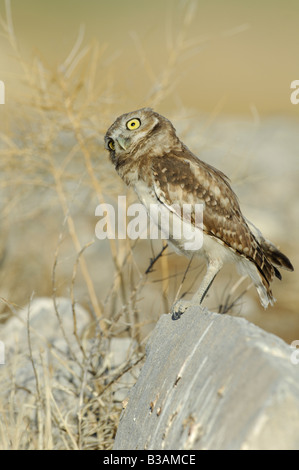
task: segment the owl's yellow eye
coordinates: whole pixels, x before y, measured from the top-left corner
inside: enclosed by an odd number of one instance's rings
[[[126,123],[126,125],[127,129],[132,130],[134,130],[140,127],[141,123],[141,122],[138,118],[134,118],[130,120]]]
[[[115,145],[113,140],[111,138],[108,142],[108,147],[112,150],[114,151],[115,149]]]

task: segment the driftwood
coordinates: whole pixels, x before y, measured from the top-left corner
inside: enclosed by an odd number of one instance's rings
[[[162,315],[147,346],[147,358],[137,382],[130,392],[126,406],[122,414],[113,449],[182,449],[299,449],[299,366],[291,361],[294,350],[281,339],[264,331],[242,318],[216,314],[197,308],[191,308],[177,321],[173,321],[170,315]]]

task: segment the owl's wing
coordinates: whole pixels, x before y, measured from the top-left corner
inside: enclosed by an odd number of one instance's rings
[[[206,233],[217,238],[221,238],[225,244],[237,250],[239,244],[236,236],[244,224],[244,229],[245,241],[247,237],[250,244],[252,240],[252,235],[241,213],[238,201],[236,196],[230,187],[227,179],[222,173],[200,161],[196,162],[187,158],[182,158],[181,155],[170,154],[161,158],[154,158],[151,165],[154,189],[157,199],[180,217],[182,217],[184,204],[191,204],[193,207],[196,204],[203,204],[204,208],[204,215],[203,228]]]
[[[267,260],[258,242],[246,222],[241,212],[237,198],[230,186],[227,177],[221,172],[186,152],[180,154],[170,154],[152,159],[151,167],[153,186],[157,199],[169,209],[182,218],[183,210],[183,204],[191,204],[194,208],[196,204],[203,203],[203,231],[233,251],[253,262],[268,283],[272,280],[274,273],[274,268]]]

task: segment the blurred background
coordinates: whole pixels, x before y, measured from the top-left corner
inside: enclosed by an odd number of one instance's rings
[[[103,144],[103,136],[118,115],[149,105],[171,120],[184,143],[199,157],[228,175],[246,216],[290,258],[295,268],[294,273],[282,271],[283,280],[272,282],[276,305],[265,312],[260,304],[257,293],[248,280],[241,281],[234,267],[226,266],[217,277],[204,303],[212,311],[242,316],[289,342],[299,339],[299,248],[299,106],[291,103],[291,82],[299,79],[298,1],[170,0],[143,2],[135,0],[51,0],[0,0],[0,80],[5,84],[5,104],[0,104],[0,337],[6,346],[7,363],[1,367],[0,410],[0,448],[111,449],[128,389],[135,383],[148,336],[163,313],[168,313],[173,302],[185,294],[187,299],[199,286],[206,267],[200,259],[190,261],[166,249],[161,257],[162,241],[98,240],[95,236],[97,204],[105,202],[117,206],[117,195],[126,195],[128,204],[137,200],[135,194],[126,188],[110,162]]]
[[[0,51],[0,78],[5,84],[5,105],[0,105],[1,200],[1,289],[3,322],[14,306],[25,306],[31,296],[70,296],[107,324],[119,324],[140,340],[149,333],[161,314],[168,311],[176,296],[193,292],[200,282],[204,267],[201,261],[194,261],[184,276],[189,262],[167,250],[154,266],[154,273],[144,274],[152,258],[157,255],[163,245],[143,241],[132,245],[129,241],[100,241],[95,238],[95,207],[101,202],[116,203],[117,195],[127,194],[130,202],[136,197],[125,188],[113,168],[103,147],[103,135],[118,115],[148,105],[172,120],[180,136],[192,151],[230,177],[245,214],[276,244],[289,256],[295,267],[295,273],[283,273],[283,282],[274,281],[275,307],[264,312],[253,287],[239,298],[248,285],[235,286],[239,276],[228,267],[214,283],[205,304],[212,309],[245,316],[250,320],[290,341],[299,337],[298,288],[298,193],[299,105],[290,104],[291,82],[299,78],[299,40],[298,25],[299,5],[297,1],[191,1],[173,0],[142,2],[135,0],[86,1],[72,0],[45,2],[37,0],[1,0],[0,4],[1,22]]]
[[[79,0],[54,0],[50,3],[33,0],[12,0],[11,5],[15,32],[23,59],[30,61],[37,56],[52,71],[63,62],[69,54],[78,36],[80,25],[84,30],[83,47],[97,43],[101,57],[100,72],[105,75],[113,66],[114,74],[106,77],[116,95],[118,110],[139,108],[158,84],[167,66],[172,63],[176,68],[176,73],[171,77],[176,87],[159,106],[164,109],[183,107],[210,114],[220,101],[222,112],[240,114],[251,117],[253,107],[263,115],[282,113],[298,117],[298,109],[290,105],[290,82],[298,77],[298,51],[299,43],[298,24],[299,6],[297,0],[255,1],[214,0],[210,2],[197,0],[193,2],[173,0],[142,2],[136,0],[120,1],[88,0],[84,3]],[[20,88],[21,70],[5,39],[1,38],[1,50],[0,63],[2,79],[7,81],[7,102],[16,97]],[[5,1],[1,0],[3,16]]]

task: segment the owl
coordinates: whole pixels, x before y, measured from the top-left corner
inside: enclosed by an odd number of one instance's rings
[[[149,108],[144,108],[119,116],[105,134],[105,146],[117,172],[127,185],[134,189],[139,199],[148,211],[154,205],[169,213],[173,220],[182,221],[184,204],[191,205],[191,214],[196,205],[203,204],[203,223],[197,224],[195,216],[188,219],[190,228],[199,231],[203,240],[200,248],[196,251],[186,249],[185,240],[173,238],[170,232],[169,239],[177,251],[187,256],[199,255],[206,260],[207,270],[200,287],[191,300],[180,299],[172,307],[172,315],[175,320],[192,305],[200,305],[205,297],[215,277],[225,263],[234,263],[240,274],[249,276],[257,290],[262,306],[266,308],[275,302],[270,285],[274,278],[282,279],[278,267],[293,271],[293,267],[289,259],[264,237],[258,229],[243,216],[237,197],[231,187],[228,177],[223,173],[194,155],[178,137],[172,123],[166,118]]]

